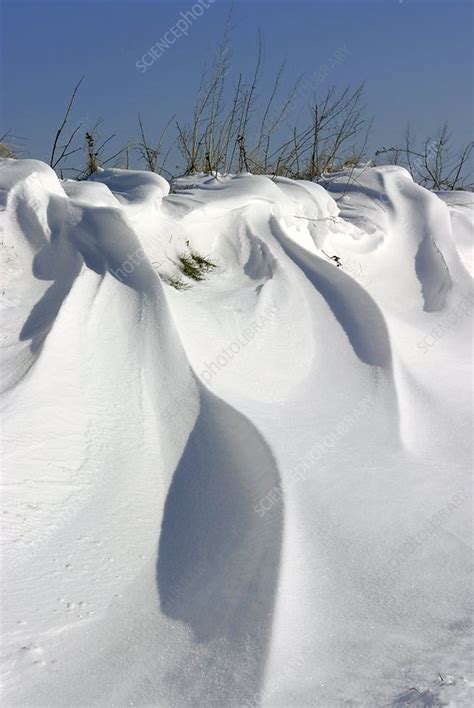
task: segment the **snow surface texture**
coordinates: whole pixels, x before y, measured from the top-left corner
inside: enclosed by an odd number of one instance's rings
[[[332,176],[326,185],[252,175],[182,178],[173,187],[153,173],[106,170],[87,182],[60,181],[49,167],[37,161],[1,160],[0,165],[3,468],[3,706],[301,706],[471,705],[473,680],[469,659],[471,629],[471,432],[472,194],[432,193],[415,184],[404,169],[392,166],[355,170],[347,187],[347,175]],[[199,283],[183,277],[189,288],[177,291],[163,280],[177,275],[177,258],[192,251],[208,257],[216,264]]]

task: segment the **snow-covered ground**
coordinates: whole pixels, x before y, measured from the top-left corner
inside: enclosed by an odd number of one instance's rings
[[[3,706],[303,706],[471,705],[474,676],[470,663],[472,550],[471,419],[473,194],[432,193],[415,184],[404,169],[392,166],[354,170],[348,186],[347,175],[332,176],[326,185],[249,175],[177,179],[172,194],[165,179],[147,172],[106,170],[87,182],[62,181],[42,162],[2,160],[0,166],[2,361],[3,641]],[[199,282],[180,274],[177,260],[192,253],[214,262]],[[186,288],[176,289],[166,282],[173,278]]]

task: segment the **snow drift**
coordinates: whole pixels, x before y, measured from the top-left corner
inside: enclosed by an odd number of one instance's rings
[[[3,643],[4,705],[160,705],[371,706],[409,703],[468,705],[474,678],[467,659],[471,632],[471,427],[472,195],[428,192],[399,167],[367,168],[332,176],[325,185],[252,175],[181,178],[173,186],[151,173],[106,169],[87,182],[59,181],[52,170],[38,161],[0,161],[2,353]],[[198,282],[178,272],[179,257],[188,253],[202,254],[216,265]]]

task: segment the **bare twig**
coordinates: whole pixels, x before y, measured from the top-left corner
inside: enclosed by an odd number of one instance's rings
[[[56,151],[59,139],[65,127],[74,102],[78,90],[84,78],[84,74],[74,88],[61,124],[57,132],[53,143],[50,161],[50,165],[54,170],[60,162],[65,157],[65,153],[72,139],[77,132],[80,126],[77,126],[62,152],[60,156],[56,160]]]

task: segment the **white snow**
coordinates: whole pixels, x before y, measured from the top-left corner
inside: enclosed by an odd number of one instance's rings
[[[352,174],[329,175],[325,185],[252,175],[180,178],[171,190],[164,178],[145,172],[105,170],[86,182],[62,181],[41,161],[0,160],[2,350],[2,425],[3,579],[2,628],[3,705],[10,706],[294,706],[471,705],[474,676],[470,666],[472,549],[472,193],[432,193],[414,183],[405,169],[392,166],[356,169]],[[182,276],[189,288],[176,290],[163,280],[178,275],[177,258],[193,250],[216,263],[199,283]]]

